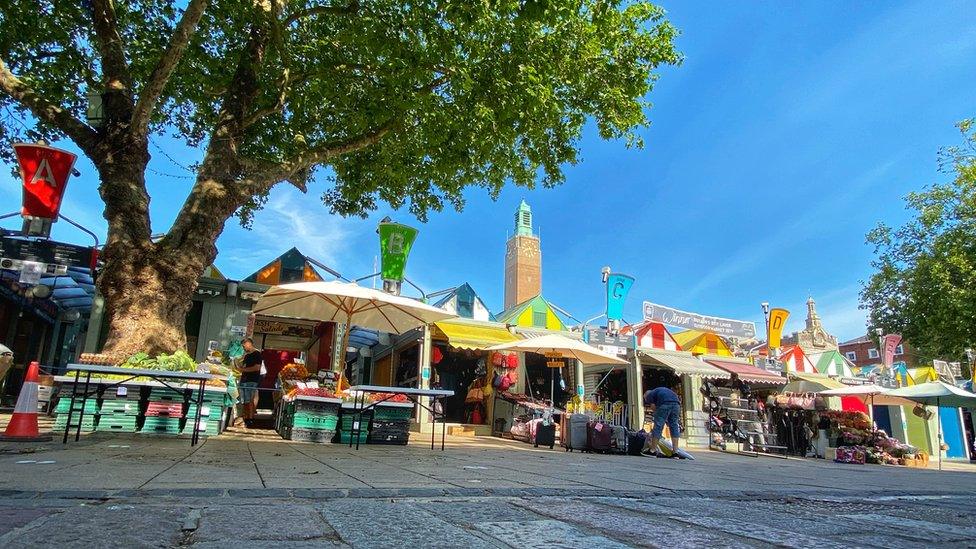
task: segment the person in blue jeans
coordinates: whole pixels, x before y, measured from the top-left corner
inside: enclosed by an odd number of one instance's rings
[[[678,444],[680,433],[679,419],[681,410],[679,397],[675,392],[666,387],[660,387],[644,392],[643,401],[646,408],[653,413],[654,426],[649,441],[649,449],[658,457],[666,457],[660,452],[659,441],[662,435],[664,426],[667,425],[670,431],[673,452],[672,457],[677,457]]]

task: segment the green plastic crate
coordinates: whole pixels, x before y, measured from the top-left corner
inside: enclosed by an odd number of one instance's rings
[[[339,442],[343,444],[349,444],[350,441],[355,442],[355,438],[353,438],[353,434],[348,431],[340,431],[339,438]],[[359,440],[360,444],[365,444],[368,440],[368,433],[365,429],[359,436]]]
[[[201,419],[199,426],[200,426],[199,434],[202,436],[216,436],[219,432],[219,422],[215,420],[205,420]],[[193,422],[191,421],[187,421],[185,426],[181,432],[188,435],[192,434]]]
[[[141,432],[148,433],[156,433],[177,434],[181,431],[180,426],[180,422],[178,418],[157,417],[146,417]]]
[[[55,411],[59,414],[67,414],[71,403],[70,397],[62,397],[58,402]],[[89,398],[85,403],[84,408],[85,415],[97,413],[98,408],[97,401],[93,398]],[[75,415],[77,415],[80,404],[80,399],[77,399],[75,406],[76,410]]]
[[[53,431],[64,431],[67,421],[67,413],[63,414],[59,414],[55,419]],[[94,415],[86,415],[82,421],[82,431],[95,431],[94,419]],[[72,419],[73,423],[77,423],[77,417],[73,415]],[[73,426],[71,430],[75,430]]]
[[[337,415],[326,416],[312,415],[299,412],[292,419],[291,425],[296,428],[309,429],[329,430],[332,431],[336,430],[338,419]]]
[[[204,404],[201,410],[201,418],[216,417],[220,417],[223,411],[223,407]],[[196,417],[196,410],[197,406],[194,404],[190,404],[186,413],[186,418],[192,418]]]
[[[374,408],[373,415],[374,418],[380,420],[392,420],[405,419],[409,420],[413,414],[413,408],[378,406]]]
[[[161,388],[153,387],[150,392],[148,399],[150,402],[155,401],[167,401],[182,402],[186,400],[186,394],[182,391],[177,391],[167,388]]]
[[[117,415],[130,416],[134,417],[139,415],[140,411],[140,402],[132,400],[103,400],[99,410],[100,415]]]
[[[97,426],[96,431],[101,432],[107,431],[116,432],[126,432],[131,433],[137,431],[137,417],[128,415],[107,415],[100,417]]]

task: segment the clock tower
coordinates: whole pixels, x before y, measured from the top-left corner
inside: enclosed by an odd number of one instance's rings
[[[515,213],[515,233],[508,241],[506,247],[505,268],[504,305],[505,310],[531,299],[541,293],[541,257],[540,240],[537,235],[533,234],[531,209],[523,199]]]

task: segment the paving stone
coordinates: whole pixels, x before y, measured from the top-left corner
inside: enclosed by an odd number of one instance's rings
[[[412,505],[375,499],[347,499],[328,502],[319,506],[322,515],[340,535],[342,541],[354,547],[402,549],[406,547],[435,547],[444,548],[471,547],[475,548],[492,547],[485,539],[476,536]]]
[[[37,519],[43,517],[50,515],[55,512],[54,510],[31,508],[4,508],[0,514],[0,536],[11,531],[25,526]]]
[[[582,547],[589,549],[612,549],[625,548],[629,546],[603,536],[589,534],[574,527],[555,520],[534,520],[530,521],[509,521],[476,523],[474,528],[513,547],[528,549],[576,549]]]
[[[525,508],[503,500],[486,500],[482,499],[473,501],[453,501],[445,502],[439,501],[420,503],[410,503],[415,507],[422,509],[439,517],[450,523],[467,526],[482,522],[497,522],[527,520],[542,520],[547,518]]]
[[[199,528],[193,533],[192,538],[195,542],[218,542],[228,540],[253,541],[273,541],[338,540],[337,534],[312,506],[276,504],[267,505],[213,506],[203,510]]]
[[[3,545],[11,547],[39,548],[62,547],[91,547],[95,545],[101,548],[144,548],[176,545],[180,538],[180,526],[185,510],[173,508],[153,507],[150,511],[142,506],[118,504],[105,504],[73,507],[45,520],[39,520],[5,538]]]
[[[520,500],[518,505],[542,515],[565,522],[579,525],[630,545],[642,547],[697,547],[718,546],[732,548],[740,548],[756,546],[729,536],[680,524],[662,517],[652,517],[645,513],[627,511],[620,507],[613,508],[602,505],[590,500],[564,500],[543,499],[539,500]]]

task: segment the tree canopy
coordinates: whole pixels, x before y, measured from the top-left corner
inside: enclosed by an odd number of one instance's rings
[[[672,42],[676,33],[660,8],[644,2],[583,1],[417,2],[382,1],[326,3],[226,0],[181,2],[152,0],[126,2],[16,1],[0,15],[0,58],[8,75],[14,74],[40,98],[62,113],[49,117],[28,117],[29,101],[7,95],[0,102],[9,115],[1,128],[3,140],[69,135],[85,142],[84,131],[70,127],[84,123],[88,94],[123,86],[135,101],[133,120],[149,115],[149,131],[170,132],[196,148],[220,139],[230,139],[246,165],[236,166],[235,180],[253,185],[244,214],[277,182],[287,180],[303,188],[313,168],[326,163],[334,168],[334,181],[324,200],[337,214],[362,214],[376,208],[379,200],[398,208],[405,204],[420,218],[448,203],[460,208],[465,186],[484,186],[494,197],[506,182],[527,186],[556,184],[563,180],[562,165],[577,161],[577,146],[584,123],[592,116],[603,138],[622,138],[635,145],[640,141],[634,130],[647,124],[646,99],[659,65],[680,62]],[[240,116],[235,135],[216,134],[225,116]],[[185,50],[164,63],[181,31],[186,34]],[[246,112],[226,112],[233,94]],[[32,118],[39,124],[23,128],[18,122]],[[112,20],[115,31],[98,32]]]
[[[896,229],[881,223],[867,235],[867,239],[875,248],[874,273],[861,293],[862,307],[870,310],[870,323],[891,332],[899,332],[926,355],[937,358],[964,359],[964,349],[976,346],[976,126],[971,118],[958,124],[964,141],[959,145],[944,148],[940,153],[940,169],[954,178],[950,182],[934,184],[907,196],[906,203],[912,214],[910,221]]]
[[[287,182],[305,191],[316,169],[327,165],[332,180],[321,199],[337,215],[364,215],[384,202],[422,218],[448,204],[461,209],[465,187],[482,187],[494,198],[505,184],[554,186],[564,180],[563,166],[576,162],[583,126],[592,120],[602,137],[642,145],[638,131],[647,124],[648,97],[660,66],[680,63],[674,44],[676,31],[660,8],[642,0],[422,0],[415,2],[368,0],[13,0],[0,13],[0,140],[69,138],[97,167],[109,230],[99,288],[105,299],[111,349],[171,352],[184,344],[183,324],[197,278],[216,256],[215,243],[228,219],[237,214],[246,225],[276,184]],[[171,228],[159,239],[153,238],[145,171],[150,158],[149,136],[166,133],[204,151],[193,185]],[[93,103],[103,107],[97,121],[85,116]]]

